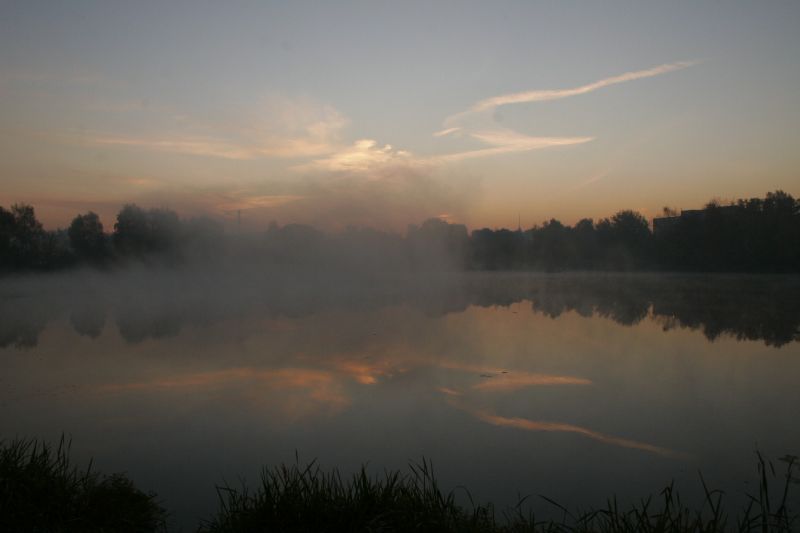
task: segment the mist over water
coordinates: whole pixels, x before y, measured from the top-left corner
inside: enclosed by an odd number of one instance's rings
[[[792,276],[476,273],[327,270],[311,263],[305,268],[239,263],[175,268],[134,267],[113,272],[81,271],[0,280],[0,423],[4,436],[22,435],[56,439],[62,431],[73,437],[73,450],[79,459],[93,457],[100,470],[127,472],[141,488],[157,491],[173,514],[173,526],[190,530],[216,507],[215,484],[255,478],[261,465],[314,459],[347,472],[366,462],[376,473],[424,457],[431,459],[446,490],[465,484],[477,500],[493,500],[499,507],[516,503],[518,495],[541,494],[577,506],[601,505],[614,492],[624,500],[657,491],[674,478],[691,494],[699,468],[712,483],[741,495],[752,475],[754,450],[776,457],[800,449],[800,427],[789,424],[800,398],[797,377],[800,373],[800,283]]]

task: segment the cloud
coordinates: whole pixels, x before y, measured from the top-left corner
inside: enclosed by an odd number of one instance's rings
[[[220,212],[229,212],[239,210],[246,210],[264,208],[274,208],[302,200],[304,197],[300,195],[251,195],[244,194],[240,195],[229,195],[214,205],[215,209]]]
[[[594,138],[589,136],[563,137],[538,137],[528,136],[506,129],[471,130],[461,123],[468,115],[489,111],[504,105],[555,100],[583,94],[616,84],[656,76],[695,65],[698,61],[681,61],[611,77],[575,88],[551,90],[535,90],[496,96],[479,101],[465,111],[447,118],[444,122],[445,128],[433,134],[437,137],[444,137],[459,133],[488,144],[491,148],[463,151],[425,158],[415,158],[407,151],[394,149],[389,145],[380,146],[373,139],[360,139],[349,145],[342,143],[340,134],[349,124],[349,119],[330,105],[322,105],[306,98],[291,99],[278,96],[268,96],[250,121],[233,128],[214,128],[222,134],[213,136],[183,135],[140,137],[93,135],[84,140],[92,144],[128,146],[161,151],[237,160],[249,160],[263,158],[284,158],[289,159],[314,158],[311,162],[295,165],[292,169],[301,171],[366,172],[389,165],[403,164],[410,165],[443,164],[465,160],[590,142]]]
[[[579,87],[568,89],[546,90],[535,90],[496,96],[482,100],[473,105],[470,111],[477,112],[490,110],[502,105],[546,101],[560,99],[592,92],[605,87],[630,81],[657,76],[674,71],[684,69],[698,64],[700,61],[683,61],[660,65],[649,69],[630,72],[607,78]]]
[[[185,154],[239,160],[254,159],[259,154],[255,149],[241,146],[220,139],[189,137],[163,138],[143,138],[119,136],[90,135],[81,140],[86,143],[96,145],[108,145],[127,146],[151,150]]]
[[[369,139],[361,139],[351,145],[338,150],[328,157],[313,160],[309,163],[294,166],[293,170],[305,172],[311,171],[361,173],[370,172],[394,165],[408,165],[420,162],[407,151],[394,149],[390,144],[379,146],[376,140]]]
[[[593,137],[537,137],[524,135],[508,129],[495,129],[490,130],[471,132],[470,136],[487,144],[497,147],[495,150],[499,153],[505,153],[527,151],[559,146],[566,146],[585,143],[593,140]],[[459,154],[452,154],[462,157],[470,152]]]
[[[93,135],[83,138],[83,142],[95,145],[113,145],[134,147],[158,151],[235,160],[251,160],[263,158],[280,158],[293,159],[328,154],[338,149],[329,140],[315,137],[282,138],[275,136],[256,138],[241,142],[217,138],[184,136],[144,138],[136,137]]]
[[[387,144],[381,146],[373,139],[362,139],[347,147],[342,148],[325,158],[319,158],[307,163],[293,166],[293,170],[303,172],[320,172],[358,174],[370,174],[378,177],[381,171],[401,167],[417,169],[430,169],[436,166],[464,160],[518,152],[523,152],[561,146],[566,146],[585,143],[591,141],[593,137],[536,137],[528,136],[506,129],[491,130],[472,132],[470,136],[494,147],[445,154],[427,157],[418,157],[406,150],[398,150]]]
[[[520,149],[533,149],[545,146],[568,144],[572,144],[576,142],[586,142],[592,138],[563,138],[533,137],[524,135],[508,129],[496,129],[494,130],[471,132],[470,136],[483,142],[490,145],[502,147],[517,147]]]
[[[588,93],[609,86],[639,79],[647,78],[690,67],[699,63],[699,61],[682,61],[662,65],[648,69],[630,72],[607,78],[577,88],[549,90],[534,90],[495,96],[479,101],[466,110],[450,116],[443,123],[444,128],[434,133],[434,137],[444,137],[457,133],[464,134],[495,147],[443,155],[435,159],[446,162],[554,147],[581,144],[591,141],[594,137],[583,136],[579,137],[531,137],[506,129],[475,130],[467,126],[465,119],[473,115],[486,113],[505,105],[556,100]]]
[[[307,98],[297,98],[293,99],[273,96],[267,98],[260,115],[256,116],[257,123],[253,125],[251,134],[259,155],[268,157],[291,158],[315,157],[335,152],[342,147],[341,134],[350,122],[348,118],[332,106],[317,103]]]
[[[313,157],[334,153],[342,149],[341,134],[350,121],[332,106],[319,104],[306,98],[291,99],[273,96],[266,99],[247,116],[217,124],[211,123],[200,123],[182,115],[179,121],[181,131],[166,135],[162,133],[141,136],[113,135],[98,133],[78,136],[78,141],[88,144],[126,146],[157,151],[236,160],[251,160],[265,158],[295,159]],[[199,134],[212,130],[214,135]]]
[[[460,114],[446,119],[442,130],[433,134],[444,142],[454,138],[474,143],[444,153],[416,154],[370,138],[348,140],[345,135],[351,121],[334,107],[306,97],[268,95],[237,113],[226,109],[201,120],[185,114],[181,109],[165,111],[154,105],[147,107],[158,127],[149,133],[114,132],[66,133],[60,136],[62,141],[99,146],[146,150],[234,161],[268,161],[270,176],[249,174],[247,180],[226,176],[214,186],[184,182],[169,175],[157,180],[140,175],[124,185],[127,200],[158,205],[170,199],[170,206],[183,212],[224,214],[248,209],[247,224],[254,228],[273,220],[307,223],[334,228],[363,225],[396,230],[404,228],[410,220],[420,220],[447,212],[453,221],[464,220],[469,206],[479,199],[480,189],[474,177],[451,183],[448,166],[480,158],[586,144],[596,139],[592,136],[532,136],[497,125],[488,111],[504,105],[553,100],[583,94],[616,84],[659,75],[697,64],[688,60],[619,75],[571,89],[526,91],[482,99]],[[586,186],[604,177],[600,173],[579,186]],[[479,121],[461,120],[468,115],[478,115]],[[241,166],[258,170],[258,164]]]
[[[441,137],[449,135],[457,132],[461,130],[461,128],[457,127],[450,127],[452,128],[448,128],[435,132],[434,135],[436,137]]]
[[[503,154],[536,150],[560,146],[567,146],[586,143],[592,141],[594,137],[538,137],[526,136],[510,130],[494,130],[492,131],[482,131],[471,133],[470,136],[495,147],[446,154],[430,158],[431,162],[445,163]]]
[[[270,213],[283,209],[293,204],[300,203],[305,200],[305,196],[296,192],[288,191],[285,186],[275,183],[240,183],[207,187],[170,185],[165,183],[160,187],[126,199],[144,206],[166,206],[176,210],[184,216],[210,215],[217,217],[226,217],[238,211],[247,212],[245,223],[250,228],[254,222],[258,226],[265,225],[271,220]]]
[[[598,172],[592,175],[587,179],[566,190],[569,192],[574,192],[597,182],[607,177],[611,172],[611,168]]]

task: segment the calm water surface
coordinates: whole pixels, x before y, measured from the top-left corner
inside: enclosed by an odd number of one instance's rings
[[[571,506],[601,505],[614,493],[624,500],[656,492],[673,479],[691,495],[700,469],[711,484],[741,495],[754,477],[756,448],[771,457],[800,452],[800,386],[800,282],[796,278],[766,277],[482,274],[391,279],[356,279],[286,276],[267,281],[251,277],[140,271],[122,275],[91,274],[3,280],[0,291],[0,438],[23,436],[57,439],[63,431],[72,436],[75,459],[93,458],[99,470],[127,472],[141,488],[156,491],[173,514],[174,529],[190,530],[216,508],[215,483],[255,480],[261,465],[317,458],[323,466],[350,472],[366,461],[375,472],[429,457],[445,489],[467,486],[476,500],[513,505],[520,495],[545,495]],[[547,513],[547,503],[537,500],[533,507]]]

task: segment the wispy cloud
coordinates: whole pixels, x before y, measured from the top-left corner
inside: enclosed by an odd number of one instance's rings
[[[351,123],[348,118],[331,105],[320,104],[307,98],[286,98],[273,95],[266,99],[262,110],[256,114],[252,127],[244,130],[243,134],[255,145],[260,156],[284,158],[299,158],[316,157],[335,152],[343,147],[341,136],[343,131]]]
[[[171,113],[175,120],[152,135],[133,135],[96,133],[61,136],[66,139],[94,145],[123,146],[156,151],[237,160],[249,160],[265,158],[297,159],[323,156],[338,152],[345,147],[340,138],[343,131],[349,123],[349,119],[333,107],[302,98],[293,99],[271,96],[256,106],[251,115],[223,123],[207,123]],[[122,102],[123,108],[127,109],[128,103]],[[164,130],[172,131],[165,135]]]
[[[433,135],[436,137],[441,137],[449,135],[457,132],[461,130],[461,128],[459,127],[451,127],[435,132]]]
[[[610,86],[630,81],[657,76],[696,65],[700,61],[680,61],[642,70],[629,72],[620,75],[607,78],[574,88],[549,90],[533,90],[490,97],[479,101],[466,110],[450,116],[443,122],[443,129],[434,133],[434,137],[443,137],[455,134],[462,136],[466,135],[494,147],[438,156],[437,160],[446,162],[554,147],[581,144],[591,141],[595,138],[589,136],[575,137],[531,137],[506,129],[477,129],[468,125],[468,117],[475,115],[484,115],[503,105],[551,101],[589,93]]]
[[[509,131],[507,135],[496,135],[496,132],[479,132],[471,135],[475,138],[494,145],[493,147],[446,154],[429,158],[430,163],[445,163],[518,152],[523,152],[561,146],[567,146],[586,143],[592,141],[594,137],[530,137]]]
[[[492,97],[479,101],[471,107],[469,111],[478,112],[494,109],[499,106],[511,104],[537,102],[561,99],[588,93],[613,85],[640,79],[653,77],[697,65],[700,61],[694,60],[692,61],[681,61],[657,66],[652,68],[624,73],[620,75],[607,78],[575,88],[550,90],[536,90],[514,93]]]
[[[300,195],[250,195],[244,194],[237,198],[233,197],[227,198],[213,205],[218,212],[226,212],[264,208],[273,208],[283,206],[303,199],[304,197]]]
[[[175,153],[239,160],[254,159],[258,154],[258,150],[233,144],[224,140],[211,138],[184,137],[168,138],[148,138],[119,136],[89,135],[80,140],[86,143],[97,145],[124,146]]]
[[[597,182],[607,177],[611,173],[611,169],[607,169],[596,173],[592,175],[587,179],[579,183],[574,186],[566,190],[569,192],[574,192]]]
[[[294,159],[324,155],[338,150],[328,140],[310,137],[282,138],[274,136],[254,139],[243,142],[237,142],[218,138],[189,136],[157,137],[152,138],[98,135],[90,135],[80,139],[85,143],[96,145],[110,145],[125,146],[157,151],[236,160],[250,160],[262,158],[277,158]]]

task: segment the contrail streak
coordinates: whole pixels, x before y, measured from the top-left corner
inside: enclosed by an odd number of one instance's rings
[[[648,78],[697,65],[700,61],[681,61],[673,63],[665,64],[653,68],[625,73],[617,76],[607,78],[585,85],[576,88],[551,90],[540,90],[528,91],[497,96],[482,100],[476,103],[470,110],[476,112],[488,110],[503,105],[554,100],[588,93],[609,86],[639,79]]]

